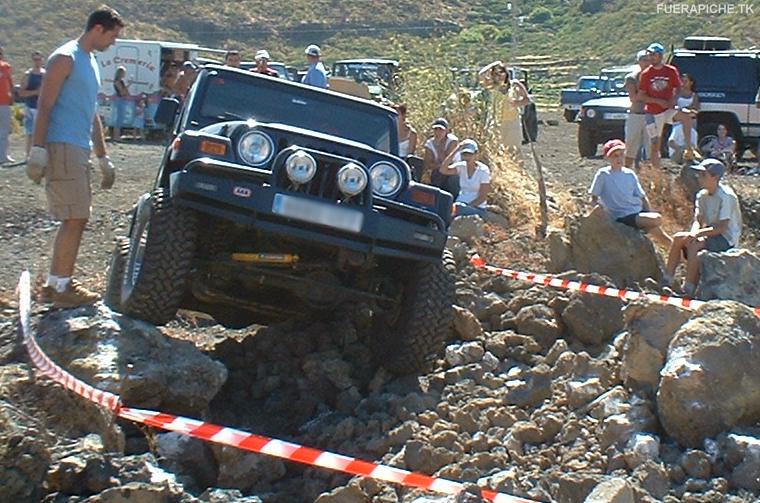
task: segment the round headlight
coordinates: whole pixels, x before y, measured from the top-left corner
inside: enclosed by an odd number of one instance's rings
[[[340,168],[337,175],[337,181],[340,191],[347,196],[353,196],[362,192],[367,187],[368,179],[366,172],[359,166],[353,163],[349,163]]]
[[[587,109],[586,112],[586,116],[590,118],[594,118],[596,115],[596,111],[593,109]]]
[[[317,164],[314,158],[309,154],[302,150],[297,150],[297,151],[289,155],[285,162],[286,173],[291,181],[300,184],[304,184],[310,181],[316,173],[317,169]]]
[[[258,131],[249,131],[242,136],[238,143],[238,153],[243,161],[248,164],[255,166],[263,165],[271,159],[274,153],[274,144],[271,138],[267,135]]]
[[[370,169],[370,175],[372,182],[372,189],[375,194],[384,197],[389,197],[397,193],[401,186],[402,180],[401,170],[396,166],[387,162],[382,161],[373,165]]]

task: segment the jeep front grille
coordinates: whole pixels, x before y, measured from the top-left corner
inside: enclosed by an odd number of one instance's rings
[[[301,193],[331,201],[358,206],[370,206],[372,201],[369,185],[361,194],[348,198],[338,189],[337,178],[338,170],[348,162],[357,162],[351,159],[337,156],[305,148],[303,150],[312,155],[317,162],[317,171],[313,178],[307,183],[302,185],[297,185],[288,178],[285,168],[285,159],[298,148],[293,146],[278,155],[273,168],[273,180],[275,186],[293,192]]]

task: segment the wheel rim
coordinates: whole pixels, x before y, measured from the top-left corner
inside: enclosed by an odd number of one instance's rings
[[[130,297],[134,288],[137,283],[143,264],[145,251],[149,229],[149,222],[147,216],[141,216],[137,222],[130,245],[125,272],[123,276],[122,293],[122,303]]]

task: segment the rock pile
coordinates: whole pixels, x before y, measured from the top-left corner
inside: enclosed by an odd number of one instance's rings
[[[373,360],[369,347],[370,331],[359,316],[304,324],[287,323],[205,339],[204,354],[188,341],[170,339],[150,326],[115,315],[104,308],[42,313],[37,326],[42,347],[64,366],[87,381],[129,397],[130,405],[171,409],[227,426],[472,484],[469,492],[449,498],[365,479],[356,478],[205,443],[170,433],[141,431],[126,423],[114,424],[104,412],[42,379],[36,379],[17,348],[14,322],[0,322],[0,345],[4,366],[0,367],[0,481],[0,501],[119,501],[242,502],[399,503],[477,502],[479,486],[542,501],[575,502],[724,501],[733,503],[755,501],[760,497],[760,404],[758,367],[760,324],[749,309],[736,302],[710,302],[694,314],[641,300],[622,309],[620,300],[569,294],[489,275],[460,261],[454,334],[432,373],[395,379]],[[568,272],[563,277],[610,285],[612,278]]]

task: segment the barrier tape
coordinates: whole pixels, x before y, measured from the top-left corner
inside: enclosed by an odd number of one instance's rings
[[[475,267],[500,275],[545,286],[550,286],[567,290],[617,298],[624,300],[635,300],[643,298],[672,305],[690,310],[694,310],[705,304],[705,301],[674,296],[659,295],[603,286],[557,278],[550,275],[524,272],[488,265],[483,258],[476,254],[471,257],[470,262]],[[760,307],[751,307],[756,316],[760,317]]]
[[[119,396],[93,387],[79,380],[54,363],[38,346],[31,329],[31,292],[29,271],[23,272],[18,286],[20,322],[24,344],[35,366],[46,376],[77,394],[112,411],[120,418],[169,431],[173,431],[206,441],[332,470],[397,484],[402,486],[427,490],[450,495],[456,495],[466,488],[462,483],[350,457],[250,433],[197,420],[154,411],[128,407],[123,405]],[[481,494],[484,499],[498,503],[536,503],[535,501],[481,488]]]

